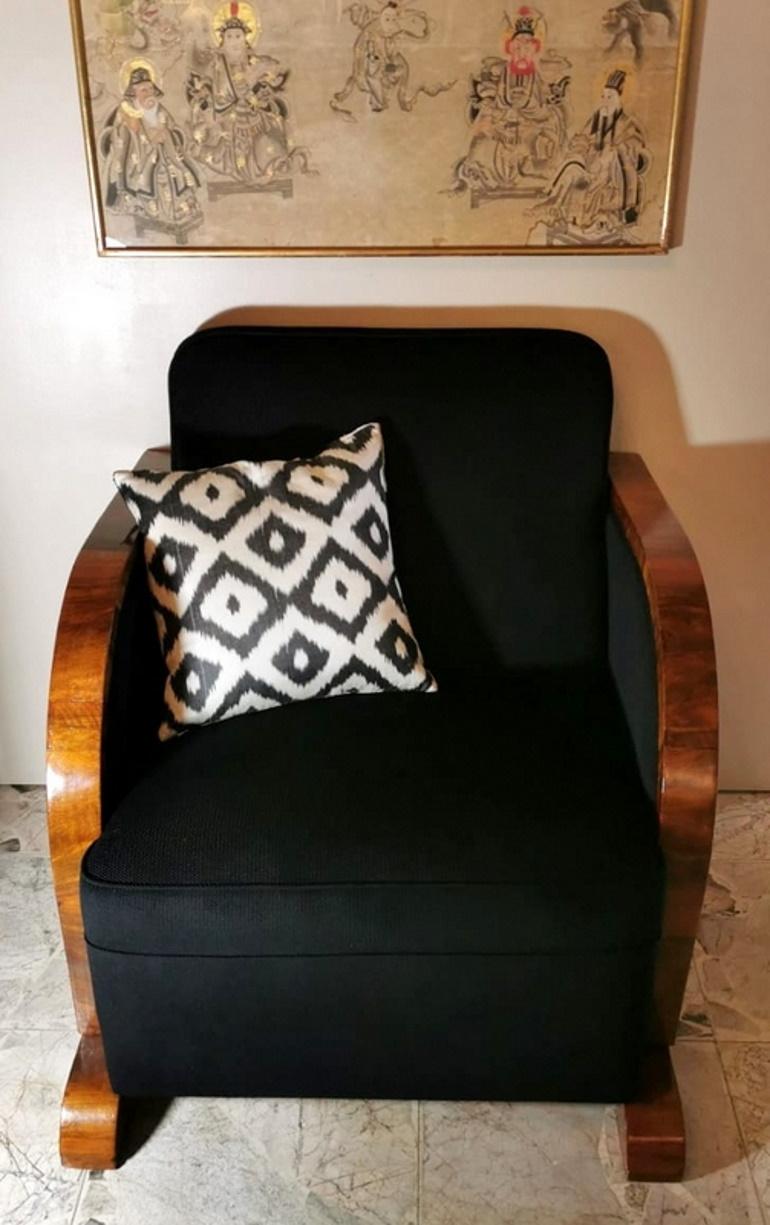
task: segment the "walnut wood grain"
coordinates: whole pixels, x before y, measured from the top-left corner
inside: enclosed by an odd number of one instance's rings
[[[621,1132],[625,1147],[629,1180],[648,1182],[677,1182],[683,1177],[685,1162],[685,1132],[681,1102],[668,1046],[653,1048],[648,1054],[643,1065],[640,1091],[636,1100],[626,1105],[621,1117]]]
[[[120,1098],[113,1092],[108,1079],[101,1036],[97,1034],[86,1034],[81,1037],[64,1094],[61,1111],[60,1138],[60,1155],[63,1166],[85,1169],[114,1169],[118,1163],[118,1131],[120,1107]]]
[[[80,862],[87,847],[102,832],[101,785],[103,706],[109,680],[111,648],[117,611],[120,607],[133,556],[135,531],[133,520],[119,495],[114,498],[96,525],[76,558],[65,592],[56,636],[49,694],[47,741],[47,768],[48,828],[54,883],[78,1026],[81,1034],[96,1034],[99,1030],[84,939],[79,893]],[[168,467],[168,450],[158,449],[145,452],[137,466],[159,469]]]
[[[714,643],[708,600],[701,572],[690,542],[639,455],[615,452],[610,459],[613,509],[639,565],[647,593],[656,646],[658,702],[658,811],[667,878],[662,937],[656,964],[654,1038],[657,1043],[674,1043],[710,862],[717,788],[718,704]]]

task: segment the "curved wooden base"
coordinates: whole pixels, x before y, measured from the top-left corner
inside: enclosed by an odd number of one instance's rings
[[[108,1078],[101,1035],[82,1035],[62,1100],[60,1131],[60,1156],[64,1166],[94,1170],[112,1169],[117,1166],[117,1139],[120,1097],[113,1092]]]
[[[684,1175],[685,1157],[685,1133],[681,1102],[668,1047],[655,1047],[648,1054],[644,1064],[640,1093],[637,1101],[625,1104],[625,1144],[629,1180],[647,1182],[679,1182]]]

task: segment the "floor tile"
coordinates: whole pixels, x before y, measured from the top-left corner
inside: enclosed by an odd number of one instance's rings
[[[689,971],[677,1034],[678,1040],[707,1040],[713,1038],[713,1028],[709,1014],[708,1007],[699,982],[696,965],[692,963]]]
[[[401,1225],[411,1225],[416,1220],[418,1168],[417,1155],[418,1111],[417,1102],[304,1099],[302,1103],[302,1152],[297,1171],[311,1194],[326,1204],[332,1212],[343,1206],[355,1220],[363,1222],[397,1222]]]
[[[469,1102],[425,1102],[424,1109],[423,1163],[420,1225],[527,1225],[593,1221],[605,1223],[625,1220],[605,1177],[597,1155],[603,1130],[611,1114],[604,1107],[594,1106]]]
[[[424,1103],[424,1156],[420,1225],[615,1225],[707,1225],[760,1225],[760,1210],[747,1165],[741,1154],[737,1128],[726,1092],[715,1044],[689,1041],[676,1050],[676,1063],[686,1111],[689,1136],[688,1180],[682,1184],[631,1184],[625,1180],[615,1108],[494,1103]]]
[[[749,1164],[765,1215],[766,1222],[770,1225],[770,1045],[740,1044],[725,1044],[720,1051],[729,1089],[736,1111],[748,1156]]]
[[[770,793],[722,793],[718,799],[714,841],[714,856],[743,859],[764,858],[770,861]]]
[[[2,951],[0,962],[0,1028],[37,1029],[74,1029],[74,1015],[66,967],[62,950],[60,929],[48,862],[43,857],[10,854],[0,856],[0,944]]]
[[[75,1225],[210,1225],[221,1221],[231,1225],[397,1225],[416,1225],[416,1106],[412,1103],[335,1101],[180,1099],[173,1101],[150,1140],[119,1170],[90,1176]]]
[[[196,1099],[174,1099],[146,1144],[118,1170],[91,1174],[76,1219],[77,1225],[202,1225],[221,1221],[233,1225],[250,1225],[275,1220],[297,1225],[303,1220],[303,1197],[297,1184],[283,1173],[291,1171],[292,1149],[297,1133],[298,1103],[292,1101]]]
[[[0,853],[15,853],[41,855],[47,856],[49,852],[46,821],[45,789],[41,787],[22,787],[0,786]]]
[[[715,858],[712,863],[695,955],[700,982],[717,1039],[721,1041],[770,1041],[770,873],[770,860],[740,860]]]
[[[82,1173],[61,1168],[58,1152],[59,1103],[77,1043],[74,1033],[36,1031],[31,1033],[9,1032],[0,1033],[0,1221],[7,1225],[69,1225],[75,1206]]]
[[[761,1211],[728,1095],[716,1044],[703,1042],[683,1042],[674,1047],[673,1057],[683,1105],[687,1142],[687,1159],[684,1182],[672,1184],[629,1183],[625,1179],[616,1130],[606,1129],[608,1147],[601,1155],[608,1179],[624,1211],[626,1225],[761,1225]]]

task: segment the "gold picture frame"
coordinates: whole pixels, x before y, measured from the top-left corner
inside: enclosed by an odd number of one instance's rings
[[[497,0],[353,0],[228,0],[70,0],[82,115],[98,250],[101,255],[312,256],[510,254],[661,254],[670,248],[675,177],[678,162],[694,0],[549,0],[506,7]]]

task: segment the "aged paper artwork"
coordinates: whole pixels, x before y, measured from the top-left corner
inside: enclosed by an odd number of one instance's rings
[[[99,243],[103,251],[278,253],[307,252],[525,251],[646,252],[665,249],[691,0],[551,0],[509,7],[494,0],[387,0],[254,0],[71,0]]]

